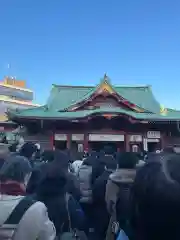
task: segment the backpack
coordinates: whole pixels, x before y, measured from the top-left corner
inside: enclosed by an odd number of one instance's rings
[[[78,176],[80,185],[81,197],[80,202],[83,203],[91,203],[92,201],[92,166],[86,165],[82,165],[79,169]]]
[[[128,223],[130,210],[131,189],[132,183],[131,184],[127,183],[121,183],[120,185],[116,185],[116,189],[118,186],[118,191],[116,195],[116,200],[114,204],[112,206],[112,211],[106,237],[106,240],[111,240],[116,239],[116,237],[120,229],[122,229],[126,231]]]
[[[117,197],[116,208],[115,210],[116,214],[116,219],[119,224],[119,227],[125,231],[129,231],[129,222],[131,210],[131,189],[132,183],[130,184],[124,184],[120,187],[119,192]]]
[[[13,240],[15,235],[15,233],[18,227],[18,225],[20,221],[25,213],[36,201],[29,197],[24,197],[18,204],[15,208],[11,213],[8,218],[0,227],[0,240]]]
[[[87,240],[86,234],[82,231],[78,231],[77,229],[73,229],[72,227],[71,218],[69,210],[68,202],[69,204],[70,195],[68,194],[66,194],[65,198],[66,206],[68,217],[69,232],[65,232],[60,235],[60,236],[55,239],[58,240]]]

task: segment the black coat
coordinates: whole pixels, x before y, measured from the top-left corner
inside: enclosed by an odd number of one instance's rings
[[[108,226],[110,217],[107,210],[106,205],[105,199],[106,187],[107,182],[109,178],[109,175],[113,172],[105,170],[102,175],[97,178],[93,186],[93,190],[92,188],[93,194],[93,206],[95,210],[94,213],[94,221],[96,230],[99,235],[100,238],[104,239]]]
[[[45,174],[47,165],[46,163],[42,163],[40,164],[35,166],[33,170],[29,181],[27,186],[26,191],[29,194],[33,194],[35,193],[38,186]]]
[[[66,194],[65,186],[66,184],[63,179],[55,179],[45,178],[41,183],[38,188],[37,192],[35,196],[36,199],[43,202],[46,206],[48,210],[48,213],[50,220],[54,223],[56,230],[58,236],[61,233],[69,230],[68,216],[67,211],[66,202],[65,198]],[[76,200],[71,196],[70,195],[68,203],[68,207],[71,219],[72,228],[75,228],[81,230],[85,230],[86,225],[85,224],[85,217],[83,212],[80,206]]]

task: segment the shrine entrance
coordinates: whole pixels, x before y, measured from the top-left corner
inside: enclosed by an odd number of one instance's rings
[[[53,146],[54,144],[55,149],[62,150],[66,150],[67,148],[67,135],[65,134],[55,134],[54,139]]]
[[[118,148],[118,146],[114,141],[113,143],[111,142],[112,143],[106,142],[90,142],[89,145],[89,149],[91,149],[93,151],[99,152],[103,150],[105,146],[108,146],[112,148],[113,150],[113,152],[117,152]]]
[[[89,140],[88,145],[90,150],[96,151],[99,152],[103,150],[105,146],[110,146],[113,150],[115,152],[120,151],[124,151],[125,147],[124,140],[124,135],[106,134],[89,134]]]

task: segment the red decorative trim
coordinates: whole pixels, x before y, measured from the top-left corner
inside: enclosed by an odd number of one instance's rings
[[[70,149],[71,147],[71,134],[66,134],[67,136],[67,149]]]
[[[100,93],[96,90],[88,99],[84,100],[83,100],[80,102],[79,102],[73,106],[71,106],[68,108],[66,109],[69,111],[75,111],[80,110],[78,109],[84,106],[95,99],[96,97],[101,95],[105,97],[110,96],[114,97],[119,102],[120,102],[129,108],[133,110],[137,110],[136,111],[138,110],[134,108],[142,109],[141,108],[137,106],[133,103],[130,103],[129,101],[125,99],[121,96],[116,93],[117,92],[110,94],[109,92],[105,91],[101,93]],[[143,108],[142,111],[144,111]]]

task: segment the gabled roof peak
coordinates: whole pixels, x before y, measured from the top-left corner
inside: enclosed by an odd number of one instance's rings
[[[103,78],[101,79],[101,83],[103,83],[112,84],[110,82],[110,78],[108,77],[106,73],[105,73]]]

